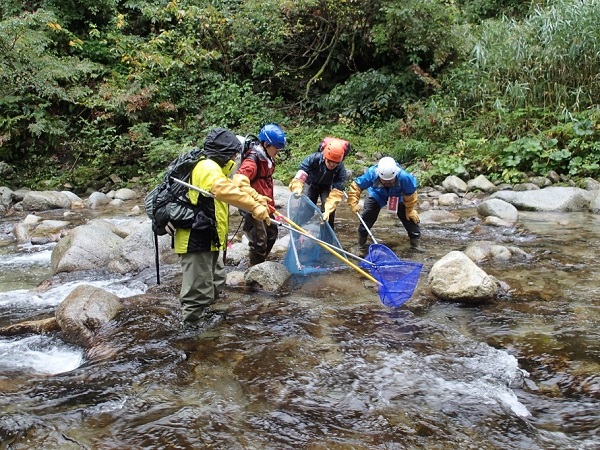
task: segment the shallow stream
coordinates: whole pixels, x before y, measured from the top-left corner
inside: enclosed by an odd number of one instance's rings
[[[600,449],[600,261],[600,216],[581,213],[562,214],[522,212],[516,230],[482,227],[474,210],[459,210],[462,220],[456,225],[423,225],[424,254],[410,254],[406,237],[396,218],[382,217],[373,230],[377,238],[403,258],[419,261],[425,265],[415,294],[401,309],[388,309],[381,304],[375,290],[354,271],[348,270],[294,280],[289,293],[279,296],[233,289],[217,307],[220,311],[203,331],[181,330],[177,294],[178,267],[164,267],[163,285],[156,287],[152,269],[133,278],[102,273],[82,273],[52,278],[43,290],[35,287],[49,276],[51,247],[16,246],[10,235],[12,220],[3,220],[0,229],[0,326],[52,315],[56,307],[78,283],[92,283],[128,299],[129,306],[100,336],[102,343],[89,353],[61,342],[56,335],[0,337],[0,449],[189,449],[193,448],[248,449]],[[532,256],[526,260],[484,263],[480,266],[510,288],[502,297],[485,305],[465,306],[436,300],[428,290],[427,275],[434,262],[451,250],[463,250],[470,241],[486,239],[517,246]],[[337,235],[348,250],[355,241],[356,220],[342,208],[338,213]]]

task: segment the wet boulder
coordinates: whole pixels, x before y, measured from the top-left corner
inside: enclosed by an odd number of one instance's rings
[[[510,224],[516,223],[518,219],[518,211],[516,207],[505,201],[497,198],[493,198],[484,201],[477,206],[477,212],[484,217],[494,216],[499,218]]]
[[[30,191],[25,194],[22,202],[22,206],[25,211],[42,211],[56,209],[70,209],[71,205],[71,200],[68,196],[61,192],[53,191]]]
[[[7,336],[11,336],[29,334],[43,334],[61,330],[55,317],[51,317],[46,319],[27,321],[9,325],[5,327],[0,328],[0,335]]]
[[[498,294],[499,288],[493,277],[487,274],[472,261],[465,253],[458,251],[452,251],[444,256],[433,265],[430,271],[428,279],[431,291],[438,298],[445,300],[462,303],[471,303],[478,304],[495,298]]]
[[[537,211],[553,211],[557,212],[566,211],[586,211],[590,210],[592,200],[593,196],[592,191],[587,191],[579,188],[571,187],[547,187],[549,188],[524,191],[506,191],[496,192],[489,197],[499,199],[514,205],[518,210]]]
[[[452,212],[446,210],[436,209],[424,211],[419,211],[419,216],[421,223],[425,225],[430,224],[457,223],[461,220],[460,216]]]
[[[88,208],[95,209],[107,205],[113,200],[105,194],[100,192],[93,192],[88,198],[85,204]]]
[[[44,220],[40,217],[30,213],[25,219],[14,226],[12,232],[19,244],[30,242],[35,245],[45,244],[51,242],[58,242],[64,229],[70,225],[69,221],[48,220]]]
[[[453,175],[447,177],[442,183],[443,188],[447,193],[464,194],[468,189],[467,183],[457,176]]]
[[[35,229],[35,228],[43,219],[40,217],[33,214],[30,214],[25,217],[25,219],[18,223],[13,227],[12,232],[16,239],[17,243],[22,244],[30,241],[32,231]]]
[[[241,263],[244,259],[248,259],[248,254],[249,244],[248,238],[243,234],[241,240],[242,241],[233,243],[230,247],[227,248],[226,256],[227,260],[227,264],[236,266]]]
[[[228,271],[226,278],[226,285],[232,287],[240,287],[245,285],[245,272],[238,270],[234,270],[229,272]]]
[[[514,224],[494,216],[486,216],[482,222],[483,225],[494,227],[509,228],[513,227]]]
[[[447,193],[440,195],[438,199],[438,202],[440,206],[455,206],[460,204],[461,202],[461,198],[455,193]]]
[[[478,263],[491,260],[494,261],[505,261],[515,259],[519,259],[523,260],[530,259],[531,255],[517,247],[513,246],[506,246],[490,241],[476,241],[470,243],[467,247],[464,252],[473,262]]]
[[[71,223],[67,221],[55,220],[43,220],[32,232],[30,242],[34,245],[42,245],[51,242],[57,242],[63,234],[63,230],[67,228]]]
[[[143,219],[136,219],[127,221],[126,224],[118,226],[115,232],[123,238],[115,252],[112,259],[108,262],[107,267],[109,272],[122,274],[134,272],[138,272],[155,264],[155,256],[154,235],[152,231],[150,219],[147,218]],[[171,250],[171,237],[168,235],[158,236],[158,245],[161,264],[173,264],[177,262],[177,255]]]
[[[118,190],[114,193],[114,197],[115,199],[124,200],[131,200],[135,199],[139,197],[138,193],[131,189],[127,188],[123,188]]]
[[[88,224],[77,227],[71,230],[68,235],[58,242],[51,255],[51,265],[54,274],[62,272],[71,272],[83,270],[92,270],[105,268],[108,264],[118,253],[124,239],[117,235],[114,225],[104,220],[94,220]]]
[[[251,267],[247,270],[244,279],[246,285],[259,288],[269,292],[278,292],[283,287],[285,283],[291,275],[290,273],[284,265],[280,263],[271,261],[267,261]]]
[[[485,192],[492,192],[496,190],[496,186],[483,175],[478,175],[475,179],[467,181],[468,190],[479,190]]]
[[[89,285],[79,285],[60,304],[56,312],[56,319],[60,327],[63,339],[67,342],[86,348],[91,346],[95,336],[102,327],[116,316],[124,307],[119,297],[100,288]]]
[[[0,186],[0,205],[4,206],[7,210],[10,207],[13,202],[14,198],[14,194],[12,190],[9,188],[5,186]]]
[[[291,194],[291,192],[287,186],[283,186],[276,183],[274,186],[274,201],[276,208],[283,208],[288,204],[288,200]]]
[[[592,198],[590,202],[590,211],[596,213],[600,213],[600,190],[596,190],[598,191],[593,191]]]

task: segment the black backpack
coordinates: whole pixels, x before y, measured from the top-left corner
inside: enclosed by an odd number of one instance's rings
[[[147,215],[151,219],[154,238],[156,273],[157,284],[160,284],[159,253],[158,236],[167,234],[166,225],[170,222],[177,228],[191,228],[195,218],[198,207],[193,205],[189,200],[187,187],[174,181],[173,177],[188,183],[192,171],[196,164],[206,156],[201,148],[194,148],[188,152],[179,156],[169,164],[162,182],[145,197],[145,207]]]
[[[146,196],[145,201],[146,213],[152,221],[153,232],[160,236],[167,234],[165,227],[170,221],[175,228],[191,228],[197,213],[197,207],[190,202],[188,195],[189,188],[172,180],[175,178],[188,183],[193,169],[200,160],[206,158],[203,149],[194,148],[186,153],[179,156],[169,164],[162,182]]]

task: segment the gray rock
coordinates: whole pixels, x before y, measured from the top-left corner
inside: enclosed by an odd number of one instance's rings
[[[480,303],[493,299],[498,294],[499,288],[497,284],[492,277],[487,274],[462,252],[456,251],[452,251],[436,262],[432,267],[428,277],[430,288],[433,294],[440,299],[463,303]]]
[[[419,212],[419,216],[420,220],[423,225],[429,224],[450,223],[457,223],[461,220],[459,215],[456,214],[449,211],[437,209],[432,209],[425,211]]]
[[[504,246],[491,241],[474,241],[468,245],[464,252],[474,263],[481,263],[487,261],[494,261],[516,259],[529,259],[531,256],[517,247],[513,246]]]
[[[468,181],[467,185],[469,189],[476,189],[480,190],[484,192],[492,192],[496,190],[496,186],[491,182],[483,175],[479,175],[474,179]]]
[[[109,204],[112,199],[105,194],[100,192],[93,192],[89,197],[86,202],[86,206],[93,209]]]
[[[118,190],[114,193],[114,197],[115,199],[126,200],[130,200],[138,198],[138,193],[131,189],[127,188],[123,188]]]
[[[86,348],[91,346],[95,336],[99,329],[116,316],[119,311],[124,308],[119,297],[100,288],[88,285],[79,285],[60,304],[56,312],[56,319],[61,329],[63,339],[67,342]]]
[[[121,242],[119,247],[115,252],[112,259],[107,263],[107,268],[110,272],[124,274],[133,272],[135,273],[154,265],[155,256],[154,241],[153,243],[154,235],[151,228],[151,221],[147,218],[143,220],[137,220],[128,221],[126,226],[129,230],[129,234],[125,236]],[[167,235],[158,237],[160,261],[164,264],[171,264],[177,262],[177,257],[171,248],[171,237]]]
[[[596,190],[598,191],[593,191],[591,200],[590,201],[590,208],[589,206],[590,211],[596,213],[600,213],[600,190]]]
[[[521,191],[538,190],[541,188],[536,184],[532,183],[521,183],[519,184],[514,185],[513,190],[521,192]]]
[[[78,271],[104,268],[119,252],[123,239],[115,233],[115,226],[104,220],[94,220],[88,224],[77,227],[71,230],[68,235],[61,239],[52,251],[51,262],[53,273]]]
[[[285,266],[280,263],[271,261],[267,261],[260,264],[250,267],[246,273],[244,279],[246,284],[250,286],[255,286],[270,292],[276,292],[280,290],[291,275]]]
[[[516,207],[505,201],[497,198],[493,198],[484,201],[477,206],[477,212],[484,217],[493,216],[497,217],[511,224],[517,223],[518,217],[518,211]]]
[[[512,227],[515,223],[508,222],[500,218],[493,216],[488,216],[483,220],[482,224],[488,226],[499,227],[504,228],[508,228]]]
[[[77,195],[74,193],[70,191],[61,191],[61,193],[62,193],[68,197],[71,201],[71,203],[76,202],[83,202],[81,198]]]
[[[593,197],[593,191],[587,191],[579,188],[569,187],[550,187],[531,191],[516,192],[514,191],[503,191],[494,193],[489,197],[503,200],[515,206],[518,210],[539,211],[586,211],[590,210],[591,201]]]
[[[438,199],[439,205],[442,206],[454,206],[459,204],[460,202],[460,198],[457,194],[453,193],[446,193],[441,195]]]
[[[71,201],[69,197],[61,192],[53,191],[30,191],[25,194],[22,203],[23,209],[26,211],[42,211],[56,209],[69,209],[71,205]]]
[[[582,187],[586,190],[595,191],[600,190],[600,182],[599,182],[592,178],[589,177],[582,180]]]
[[[540,176],[536,176],[538,177],[530,177],[526,180],[528,184],[529,183],[534,184],[541,188],[547,187],[552,185],[552,183],[548,178]]]
[[[0,205],[2,205],[8,209],[13,202],[14,200],[14,192],[9,188],[4,186],[0,186]]]
[[[459,194],[464,193],[468,190],[467,184],[460,178],[456,176],[452,175],[446,178],[443,182],[442,185],[445,191],[447,192]]]

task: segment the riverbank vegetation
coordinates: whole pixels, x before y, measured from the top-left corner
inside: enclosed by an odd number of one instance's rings
[[[303,157],[314,150],[325,135],[350,139],[354,149],[346,164],[357,172],[383,155],[391,155],[417,173],[422,184],[434,184],[448,175],[483,174],[494,180],[517,182],[529,174],[543,175],[552,170],[574,179],[600,176],[600,0],[519,1],[515,0],[186,0],[82,0],[5,0],[0,7],[0,185],[43,189],[71,187],[76,190],[105,187],[111,178],[123,187],[132,183],[152,184],[178,152],[200,143],[212,126],[227,126],[239,134],[256,134],[264,122],[279,122],[289,135],[290,157],[278,166],[278,177],[287,183]]]

